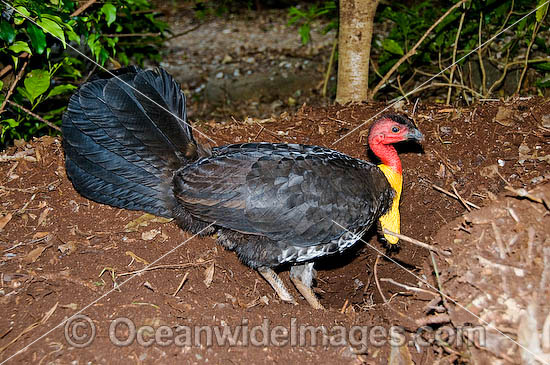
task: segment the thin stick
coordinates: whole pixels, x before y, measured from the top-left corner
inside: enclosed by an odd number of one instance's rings
[[[345,313],[345,311],[349,303],[349,299],[346,299],[340,311],[340,313],[343,313],[341,314]]]
[[[455,183],[454,183],[452,184],[451,185],[452,189],[456,196],[459,200],[465,207],[470,213],[471,211],[471,209],[465,201],[459,194],[455,186]]]
[[[434,189],[439,191],[455,199],[460,200],[459,197],[452,193],[434,184],[432,186]],[[475,204],[470,202],[467,200],[463,199],[466,204],[476,209],[481,209],[480,207]]]
[[[180,291],[188,277],[189,273],[190,272],[186,272],[179,285],[175,291],[172,296],[174,296],[175,297],[179,291]]]
[[[425,293],[435,296],[439,297],[439,294],[434,292],[416,287],[415,287],[400,283],[390,278],[383,278],[379,280],[383,282],[388,282],[395,285],[403,288],[407,290],[416,292]]]
[[[524,58],[525,58],[525,62],[516,90],[515,94],[519,94],[528,66],[528,63],[530,52],[535,40],[541,24],[540,22],[536,22],[531,38],[526,50]]]
[[[208,260],[200,263],[172,264],[160,265],[151,267],[147,267],[139,270],[123,273],[117,275],[117,277],[125,276],[130,275],[142,273],[148,271],[159,269],[177,269],[195,266],[203,265],[209,263],[214,260]]]
[[[378,278],[377,272],[377,268],[378,262],[381,256],[378,254],[376,259],[375,261],[374,268],[373,272],[374,271],[375,282],[378,290],[385,304],[388,304],[388,302],[381,289]]]
[[[87,2],[82,6],[76,10],[71,14],[71,17],[75,17],[79,15],[83,12],[89,7],[94,4],[97,0],[90,0]]]
[[[21,69],[12,83],[9,90],[8,91],[5,98],[0,107],[0,116],[5,110],[5,106],[12,94],[17,84],[20,80],[28,63],[26,60]]]
[[[166,41],[169,41],[173,39],[189,33],[199,28],[202,24],[200,22],[199,24],[192,27],[191,28],[176,34],[166,39]]]
[[[46,124],[50,127],[60,132],[61,132],[61,128],[54,124],[46,120],[45,119],[26,108],[10,100],[6,101],[12,105],[22,110],[28,114]]]
[[[159,32],[155,33],[122,33],[116,34],[118,33],[112,34],[101,34],[104,36],[109,38],[120,37],[118,38],[133,37],[154,37],[159,36],[162,34]]]
[[[440,249],[433,246],[420,241],[401,234],[396,233],[391,231],[384,227],[383,232],[383,233],[394,236],[402,240],[413,244],[427,249],[431,251],[439,253],[445,256],[451,256],[451,252],[450,252],[446,250]]]
[[[465,10],[461,16],[459,25],[455,39],[455,42],[453,50],[452,59],[452,65],[453,65],[450,70],[449,81],[450,84],[454,83],[453,82],[453,78],[455,69],[457,65],[456,64],[456,56],[458,45],[458,43],[463,25],[464,19],[466,14]],[[449,86],[447,94],[447,98],[446,103],[449,106],[452,93],[452,88],[453,87]]]
[[[486,72],[485,67],[483,62],[482,53],[483,49],[482,48],[482,32],[481,32],[483,20],[483,12],[480,12],[480,18],[478,30],[478,40],[479,44],[478,49],[478,57],[482,78],[482,91],[483,97],[487,97],[486,86]]]
[[[322,96],[326,98],[327,88],[332,69],[337,47],[338,41],[338,37],[335,37],[333,44],[332,51],[330,57],[329,63],[327,68],[323,85]]]
[[[416,53],[416,49],[420,46],[427,36],[432,32],[434,28],[442,22],[450,13],[463,4],[468,0],[461,0],[450,8],[430,27],[414,46],[390,69],[382,79],[375,87],[371,93],[370,97],[372,98],[379,90],[383,86],[384,86],[393,73],[398,69],[400,65],[413,55]]]

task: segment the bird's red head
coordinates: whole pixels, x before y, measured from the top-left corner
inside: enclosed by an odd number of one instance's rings
[[[396,151],[392,144],[408,140],[419,141],[423,141],[423,135],[414,125],[412,121],[407,117],[403,115],[393,114],[389,114],[381,117],[374,123],[369,132],[368,141],[369,147],[373,152],[380,159],[383,164],[388,166],[401,175],[402,170],[400,161]]]

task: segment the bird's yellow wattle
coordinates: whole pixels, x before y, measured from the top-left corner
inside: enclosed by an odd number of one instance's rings
[[[402,188],[402,174],[398,172],[385,164],[377,165],[384,174],[390,185],[396,192],[390,209],[381,217],[379,219],[382,229],[386,228],[391,231],[396,233],[400,233],[400,220],[399,205]],[[392,235],[384,234],[385,239],[391,244],[396,244],[399,239]]]

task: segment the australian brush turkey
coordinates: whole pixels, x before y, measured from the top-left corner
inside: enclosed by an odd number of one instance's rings
[[[363,232],[378,220],[392,232],[399,232],[399,201],[402,184],[400,160],[392,144],[408,140],[421,141],[422,135],[407,117],[399,115],[387,115],[380,118],[369,130],[368,145],[382,163],[377,165],[322,147],[294,144],[248,143],[206,148],[195,141],[186,117],[185,97],[178,83],[162,69],[146,71],[134,67],[118,72],[116,77],[99,78],[83,84],[71,98],[62,124],[67,174],[77,191],[89,199],[121,208],[144,211],[163,217],[173,217],[182,229],[197,233],[215,223],[202,234],[218,234],[218,242],[226,248],[235,251],[242,262],[258,271],[271,285],[283,301],[296,302],[273,269],[283,264],[291,264],[290,277],[299,291],[314,308],[323,308],[311,288],[315,272],[313,268],[315,259],[341,252],[355,243]],[[387,242],[397,243],[397,237],[385,235]]]

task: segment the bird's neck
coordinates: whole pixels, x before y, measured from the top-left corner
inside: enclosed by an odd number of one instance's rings
[[[402,188],[402,169],[401,162],[395,149],[392,145],[379,144],[373,143],[369,146],[374,154],[383,162],[378,166],[385,176],[390,185],[395,192],[394,198],[388,211],[382,216],[379,219],[382,229],[386,228],[391,231],[396,233],[400,233],[400,220],[399,205]],[[389,234],[384,233],[384,236],[389,244],[398,244],[398,238]]]
[[[395,148],[391,145],[387,145],[379,143],[380,144],[371,144],[370,147],[373,153],[381,160],[382,164],[387,166],[393,170],[396,173],[400,175],[402,174],[402,167],[400,159]]]

